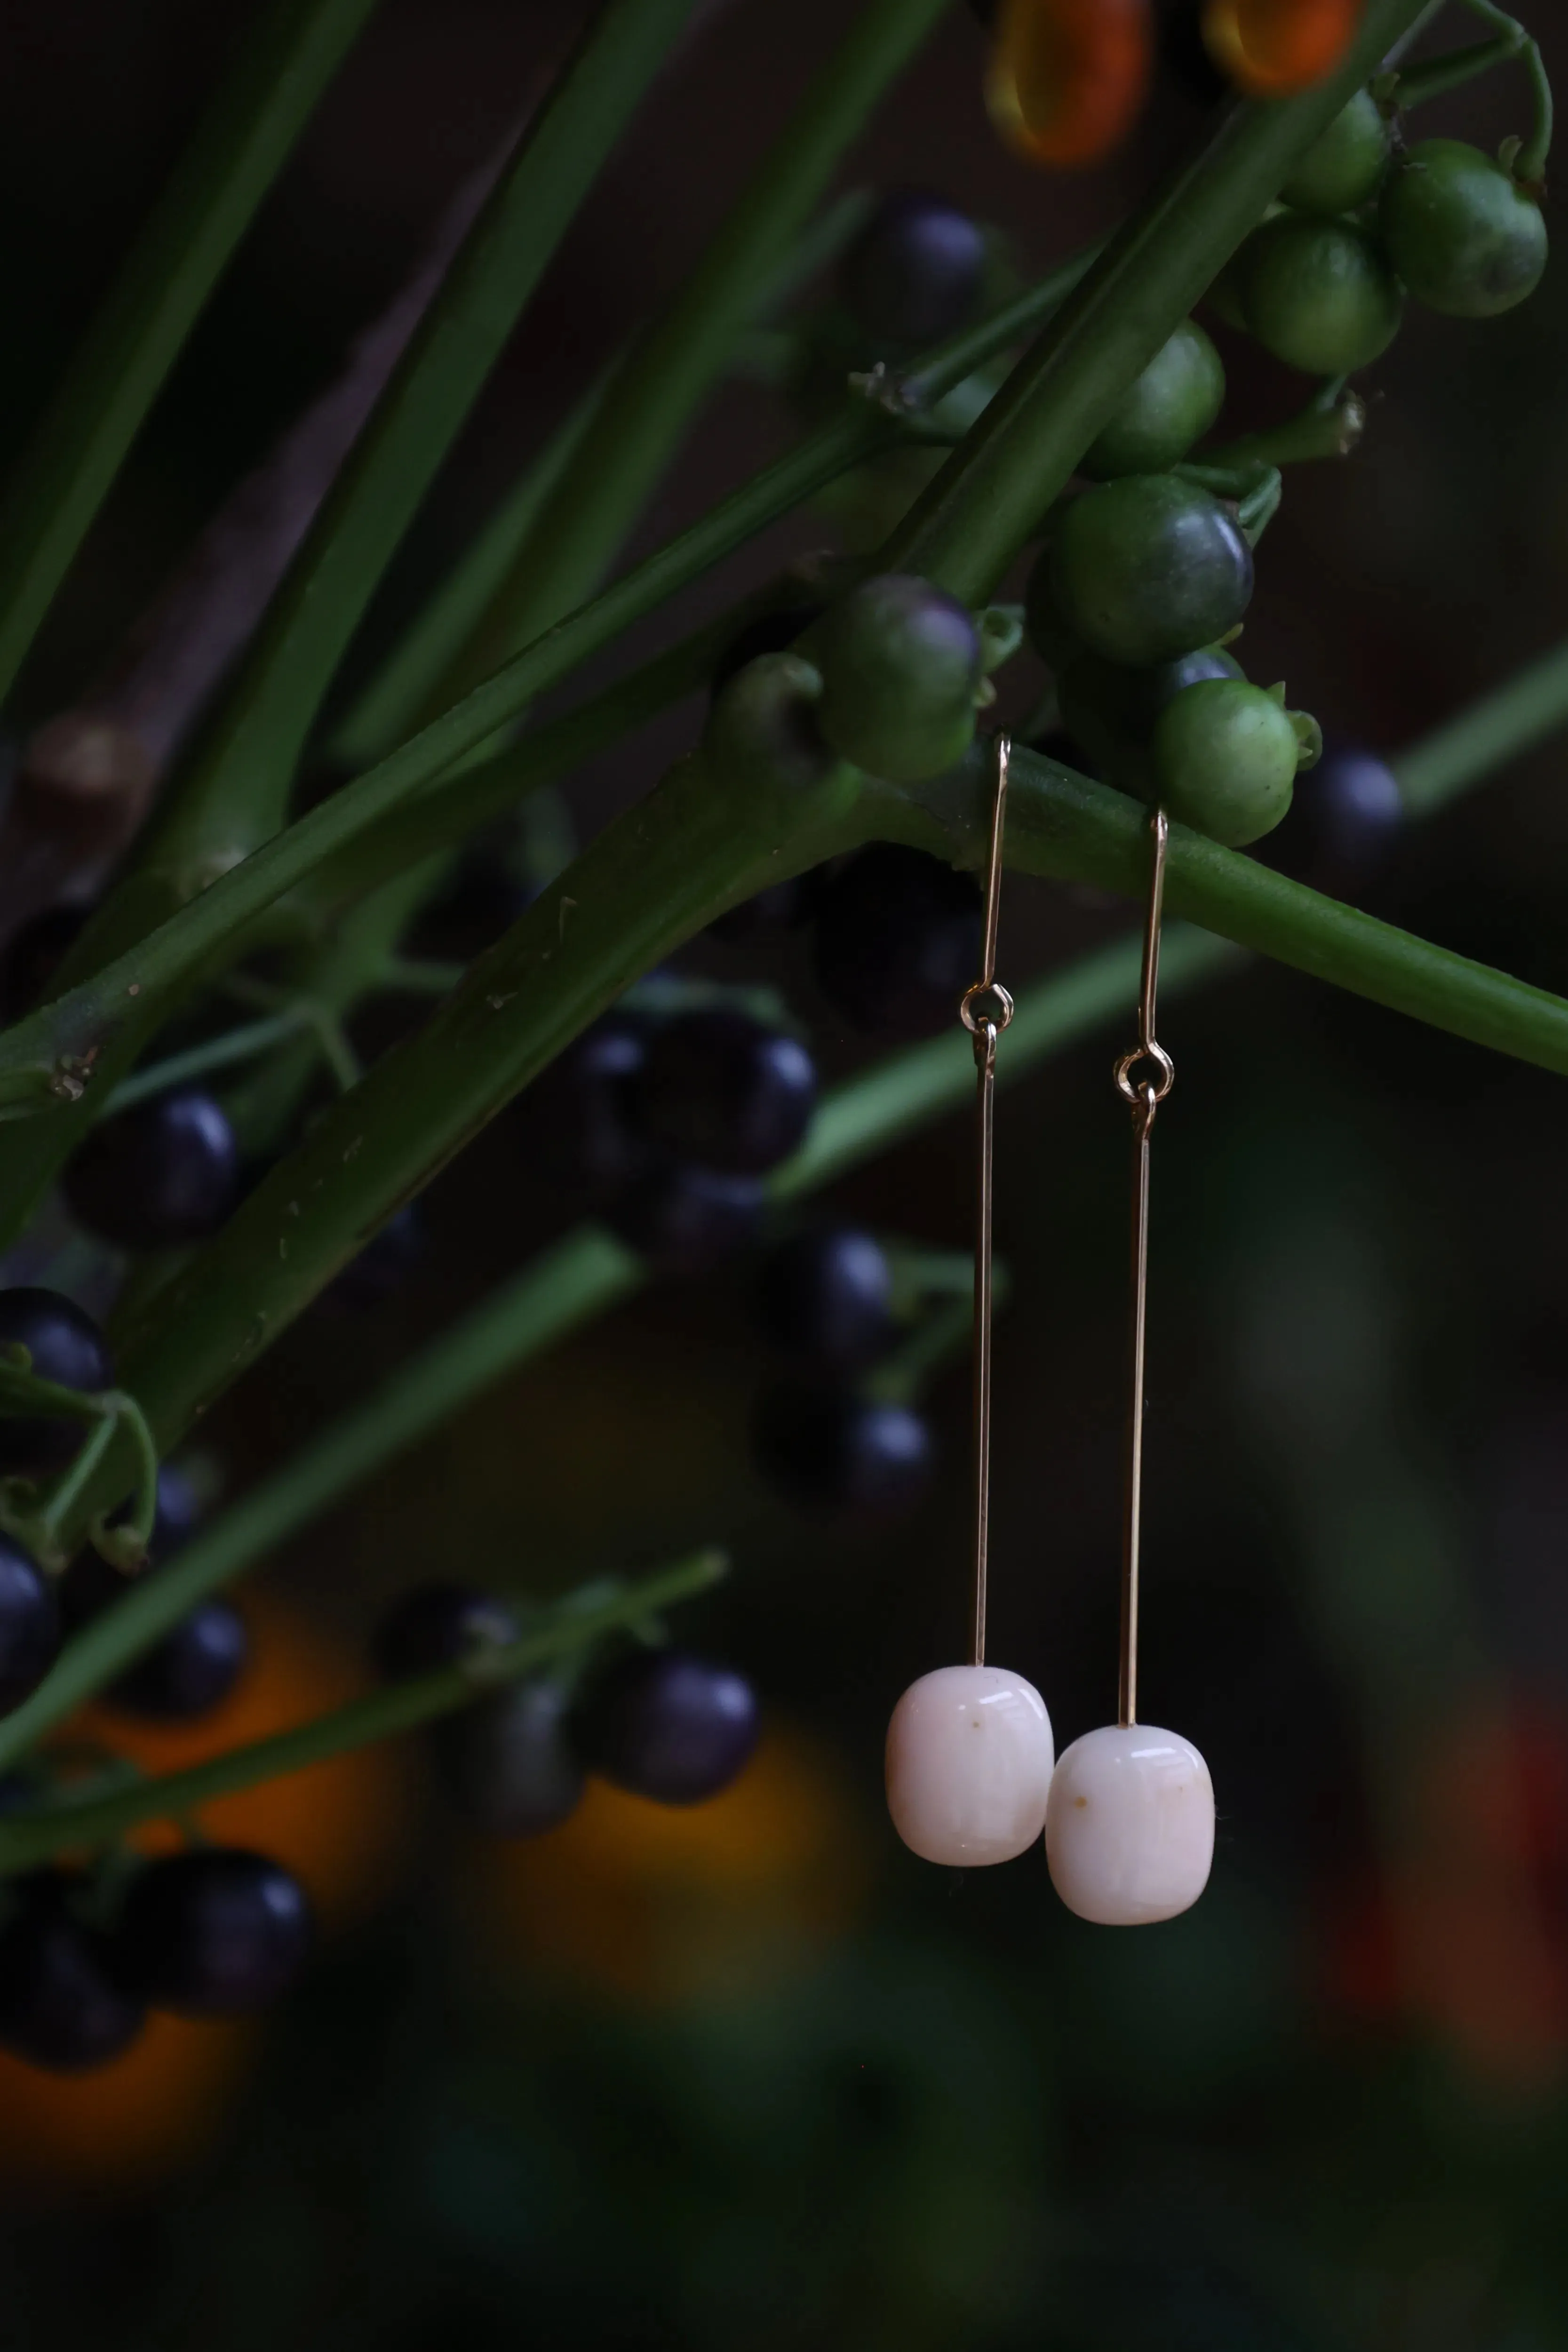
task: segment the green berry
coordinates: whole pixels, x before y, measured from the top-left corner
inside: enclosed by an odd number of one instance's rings
[[[1341,375],[1367,365],[1387,348],[1400,325],[1401,298],[1397,283],[1374,241],[1353,224],[1287,211],[1257,229],[1243,248],[1239,278],[1249,330],[1264,348],[1291,366],[1316,375]]]
[[[1080,471],[1090,479],[1103,480],[1125,475],[1159,472],[1176,464],[1210,429],[1219,413],[1225,395],[1225,375],[1220,357],[1204,330],[1189,320],[1180,324],[1133,383],[1081,462]]]
[[[1372,94],[1364,89],[1356,93],[1298,164],[1280,193],[1286,204],[1308,213],[1329,215],[1351,211],[1374,195],[1386,170],[1389,155],[1388,126]]]
[[[1226,635],[1242,616],[1253,590],[1252,555],[1232,514],[1207,491],[1169,474],[1127,476],[1087,491],[1065,509],[1049,554],[1051,589],[1061,621],[1086,649],[1114,662],[1141,667],[1176,659]]]
[[[1378,222],[1392,264],[1416,298],[1433,310],[1456,317],[1487,317],[1505,311],[1529,297],[1538,284],[1547,263],[1548,236],[1540,205],[1500,167],[1472,145],[1437,138],[1414,146],[1385,187]]]
[[[983,679],[982,646],[975,621],[965,606],[927,582],[909,575],[885,574],[862,582],[829,610],[810,638],[824,680],[819,717],[823,736],[842,759],[891,782],[911,782],[940,772],[959,761],[972,738],[977,694]]]
[[[1209,679],[1243,677],[1239,665],[1222,647],[1210,646],[1148,668],[1132,668],[1081,653],[1061,675],[1058,686],[1061,721],[1068,734],[1087,754],[1104,781],[1126,791],[1148,797],[1153,782],[1150,747],[1156,722],[1171,700],[1192,685]]]
[[[1247,845],[1270,831],[1288,812],[1303,749],[1296,723],[1273,693],[1241,681],[1222,679],[1196,683],[1171,701],[1155,728],[1152,761],[1158,798],[1171,817],[1232,848]]]
[[[756,656],[737,672],[713,701],[702,747],[710,770],[720,782],[748,793],[765,791],[794,795],[812,792],[827,781],[838,765],[817,724],[817,709],[823,687],[821,671],[796,653],[778,652]]]

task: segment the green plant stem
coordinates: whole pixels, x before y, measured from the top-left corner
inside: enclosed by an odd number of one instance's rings
[[[448,681],[452,693],[461,692],[594,592],[756,311],[758,291],[779,272],[848,146],[887,87],[922,45],[948,0],[862,0],[844,39],[821,69],[747,190],[728,213],[707,252],[661,318],[637,341],[612,381],[602,405]]]
[[[1325,408],[1314,404],[1282,425],[1247,435],[1199,453],[1198,465],[1221,469],[1281,466],[1306,461],[1345,457],[1358,446],[1365,425],[1365,405],[1358,394],[1348,391]]]
[[[1500,687],[1472,703],[1392,760],[1407,814],[1427,816],[1568,723],[1568,644],[1552,648]]]
[[[29,447],[19,457],[0,519],[0,695],[6,695],[57,588],[207,298],[326,87],[376,5],[376,0],[276,0],[252,30],[153,209]]]
[[[1406,111],[1463,86],[1520,56],[1520,43],[1511,37],[1505,36],[1469,45],[1391,76],[1393,102],[1403,111]]]
[[[117,1840],[144,1822],[194,1811],[216,1798],[295,1771],[428,1723],[472,1703],[478,1691],[575,1654],[604,1636],[710,1589],[727,1570],[724,1554],[705,1549],[588,1606],[569,1597],[537,1631],[485,1654],[483,1681],[467,1666],[456,1665],[398,1681],[311,1720],[174,1772],[97,1795],[70,1796],[36,1811],[8,1814],[0,1824],[0,1874],[12,1874],[58,1851],[94,1847]]]
[[[115,1116],[149,1098],[260,1055],[310,1025],[308,1014],[288,1010],[247,1024],[169,1056],[137,1072],[116,1087],[107,1104],[104,1116]]]
[[[1127,224],[1027,353],[881,553],[881,568],[925,573],[972,605],[987,601],[1066,482],[1113,406],[1183,319],[1262,214],[1298,159],[1364,81],[1417,13],[1418,0],[1369,0],[1355,40],[1338,71],[1315,89],[1285,101],[1231,104],[1205,144]]]
[[[1526,69],[1531,87],[1534,120],[1531,137],[1521,146],[1513,164],[1514,177],[1528,185],[1539,185],[1544,179],[1553,128],[1553,104],[1552,89],[1539,46],[1524,26],[1495,4],[1495,0],[1464,0],[1470,13],[1512,44],[1513,52]]]

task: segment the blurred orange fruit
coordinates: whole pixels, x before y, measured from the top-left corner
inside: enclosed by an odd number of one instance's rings
[[[987,80],[987,101],[993,119],[1007,142],[1030,161],[1057,168],[1082,167],[1103,159],[1129,133],[1145,102],[1152,69],[1153,42],[1148,0],[1002,0]]]
[[[64,2185],[120,2192],[152,2184],[199,2158],[208,2148],[246,2075],[259,2036],[255,2025],[199,2023],[152,2015],[135,2044],[107,2066],[80,2075],[46,2074],[0,2053],[0,2174],[19,2188],[51,2192]]]
[[[1310,89],[1325,79],[1342,62],[1357,35],[1362,13],[1362,0],[1206,0],[1202,23],[1205,42],[1218,67],[1248,96],[1277,99]]]
[[[328,1927],[361,1916],[388,1886],[410,1822],[413,1777],[405,1748],[383,1741],[205,1803],[198,1809],[202,1828],[213,1841],[253,1847],[283,1864],[299,1877]],[[67,1740],[90,1739],[159,1776],[308,1720],[363,1694],[370,1677],[354,1654],[293,1608],[269,1596],[251,1594],[244,1604],[253,1643],[250,1661],[235,1689],[221,1707],[193,1724],[144,1722],[100,1704],[75,1718],[65,1732]],[[148,1852],[169,1851],[181,1843],[178,1829],[167,1822],[149,1824],[132,1842]]]
[[[829,1757],[800,1732],[773,1728],[735,1786],[697,1807],[669,1807],[594,1780],[572,1820],[546,1836],[486,1848],[480,1915],[486,1941],[505,1958],[520,1952],[538,1966],[617,2000],[655,2004],[755,1987],[788,1973],[843,1931],[855,1916],[867,1869],[861,1827]]]

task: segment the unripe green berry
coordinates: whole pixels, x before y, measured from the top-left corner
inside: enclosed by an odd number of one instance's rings
[[[1295,776],[1303,760],[1303,745],[1296,722],[1273,693],[1241,681],[1218,678],[1193,685],[1172,699],[1156,725],[1152,747],[1156,797],[1171,817],[1230,847],[1241,847],[1261,837],[1281,822],[1290,807]]]
[[[1358,90],[1299,163],[1280,193],[1285,203],[1305,212],[1329,215],[1349,212],[1367,201],[1375,192],[1389,164],[1389,128],[1375,100],[1365,89]]]
[[[1066,507],[1051,543],[1050,582],[1060,619],[1083,646],[1111,661],[1141,667],[1171,660],[1224,636],[1240,618],[1253,592],[1251,551],[1232,514],[1206,490],[1170,473],[1124,477],[1092,489]]]
[[[1398,330],[1402,307],[1398,285],[1375,244],[1354,224],[1287,211],[1256,229],[1242,251],[1239,275],[1248,329],[1263,347],[1291,366],[1316,375],[1341,375],[1367,365],[1385,350]]]
[[[1500,165],[1467,142],[1435,138],[1413,147],[1384,188],[1378,222],[1391,261],[1414,296],[1430,309],[1453,317],[1487,317],[1508,310],[1531,294],[1545,268],[1549,239],[1540,205]]]
[[[795,652],[778,652],[757,656],[734,675],[714,700],[703,739],[703,751],[710,770],[722,783],[745,791],[769,791],[799,795],[822,785],[839,764],[819,727],[817,714],[823,686],[821,670]]]
[[[922,578],[886,573],[861,583],[831,608],[810,635],[810,645],[821,670],[823,688],[819,715],[823,738],[842,759],[893,782],[912,782],[938,773],[960,761],[974,734],[976,700],[983,677],[982,645],[975,621],[965,606]]]
[[[1225,398],[1225,373],[1219,355],[1203,329],[1188,319],[1179,325],[1132,384],[1082,460],[1080,471],[1090,479],[1103,480],[1124,475],[1161,472],[1178,462],[1215,423]]]

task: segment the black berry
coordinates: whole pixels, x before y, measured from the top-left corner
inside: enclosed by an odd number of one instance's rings
[[[848,1391],[792,1383],[772,1390],[760,1402],[753,1430],[758,1467],[786,1498],[810,1510],[877,1518],[909,1507],[927,1489],[934,1465],[934,1445],[927,1423],[906,1406],[865,1398]]]
[[[61,1614],[54,1580],[12,1539],[0,1534],[0,1715],[9,1714],[35,1690],[56,1661],[61,1643]]]
[[[768,1200],[761,1181],[683,1162],[661,1162],[650,1168],[611,1201],[603,1213],[612,1229],[662,1273],[686,1276],[706,1272],[750,1245],[760,1234]]]
[[[910,1039],[932,1034],[956,1022],[959,999],[977,975],[981,942],[981,897],[972,877],[918,850],[898,844],[877,843],[858,851],[825,885],[814,924],[814,966],[819,987],[833,1009],[854,1028],[890,1037]]]
[[[1269,861],[1295,879],[1343,898],[1371,881],[1388,862],[1403,825],[1403,809],[1398,782],[1386,762],[1366,748],[1329,740],[1317,765],[1299,779],[1291,811],[1269,844]]]
[[[636,1085],[635,1099],[643,1130],[652,1143],[670,1155],[733,1174],[759,1175],[785,1160],[802,1139],[816,1103],[817,1077],[811,1056],[797,1039],[731,1007],[713,1006],[680,1013],[660,1027],[651,1043]]]
[[[649,1160],[637,1118],[636,1087],[656,1025],[649,1014],[617,1007],[576,1038],[546,1071],[525,1100],[532,1154],[549,1179],[573,1193],[602,1200],[641,1172]]]
[[[106,1700],[119,1711],[154,1721],[191,1721],[209,1713],[227,1697],[249,1662],[249,1638],[244,1616],[233,1602],[219,1595],[204,1600],[108,1687]],[[156,1515],[148,1551],[148,1569],[155,1573],[194,1533],[201,1514],[192,1482],[178,1468],[165,1465],[158,1471]],[[72,1562],[62,1580],[61,1599],[67,1624],[74,1633],[120,1599],[128,1588],[128,1579],[93,1552],[85,1550]]]
[[[435,1755],[442,1780],[459,1809],[482,1830],[507,1837],[532,1836],[560,1824],[576,1810],[586,1778],[570,1736],[567,1698],[559,1683],[532,1680],[494,1695],[434,1727]]]
[[[41,1379],[89,1394],[112,1387],[112,1366],[104,1337],[94,1320],[65,1296],[44,1288],[21,1287],[0,1291],[0,1346],[19,1346],[28,1350],[31,1370]],[[65,1420],[24,1417],[0,1419],[0,1475],[40,1475],[61,1466],[74,1455],[83,1434],[83,1423]]]
[[[129,1249],[141,1249],[187,1244],[210,1235],[225,1222],[239,1195],[240,1160],[237,1141],[227,1116],[213,1096],[195,1088],[172,1090],[143,1102],[96,1128],[68,1167],[62,1185],[67,1202],[78,1222],[102,1239]]]
[[[192,2016],[240,2015],[266,2005],[289,1988],[304,1964],[312,1937],[308,1901],[298,1881],[277,1863],[239,1849],[195,1849],[147,1864],[133,1880],[122,1907],[115,1946],[125,1974],[152,2006]]]
[[[716,1794],[737,1778],[755,1748],[760,1727],[758,1700],[750,1684],[737,1672],[681,1651],[642,1651],[627,1654],[592,1689],[578,1727],[580,1748],[591,1767],[621,1787],[669,1804],[693,1804]]]
[[[72,1883],[59,1873],[41,1872],[14,1885],[9,1895],[15,1908],[0,1932],[0,2043],[31,2063],[55,2071],[81,2071],[104,2064],[128,2048],[143,2024],[143,2007],[121,1981],[116,1952],[109,1939],[85,1924],[72,1908]]]
[[[976,310],[983,287],[987,247],[982,230],[957,208],[935,194],[906,189],[884,196],[845,256],[841,273],[841,295],[856,323],[876,341],[912,348],[945,338],[965,324]]]
[[[401,1598],[385,1617],[374,1641],[376,1662],[382,1674],[393,1680],[453,1665],[486,1649],[504,1646],[518,1639],[519,1628],[514,1613],[502,1601],[480,1589],[455,1583],[436,1582],[417,1587]]]
[[[892,1272],[885,1254],[873,1235],[851,1227],[837,1227],[796,1234],[769,1252],[760,1269],[758,1288],[758,1316],[763,1328],[773,1344],[806,1361],[829,1369],[852,1368],[870,1361],[887,1346],[894,1332]]]

